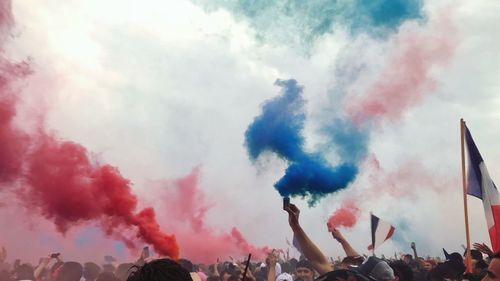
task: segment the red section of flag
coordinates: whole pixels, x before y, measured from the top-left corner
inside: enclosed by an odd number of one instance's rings
[[[395,229],[392,225],[391,228],[388,234],[387,235],[387,236],[384,241],[388,240],[394,233]]]
[[[494,224],[489,230],[489,234],[492,245],[492,248],[494,252],[496,252],[500,251],[500,205],[496,205],[491,207],[494,220]]]

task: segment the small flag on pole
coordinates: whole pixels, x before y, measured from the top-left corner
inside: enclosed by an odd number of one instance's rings
[[[302,254],[302,251],[299,243],[294,233],[292,242],[294,247]]]
[[[465,127],[465,139],[467,148],[468,156],[467,187],[467,194],[478,198],[482,200],[488,229],[493,251],[500,251],[500,198],[498,190],[490,177],[482,157],[476,145],[475,144],[471,134],[467,127]]]
[[[387,240],[394,234],[395,228],[389,223],[383,220],[372,214],[371,215],[371,232],[372,244],[368,246],[368,250],[373,250],[380,246],[381,244]]]

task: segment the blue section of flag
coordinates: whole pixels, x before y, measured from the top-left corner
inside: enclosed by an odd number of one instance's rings
[[[482,174],[480,168],[480,166],[483,161],[483,159],[475,144],[471,134],[467,127],[465,127],[465,139],[467,147],[469,162],[467,178],[467,194],[474,196],[482,200],[483,199],[482,188]]]
[[[293,237],[293,241],[292,242],[294,247],[302,254],[302,251],[299,243],[294,233]]]
[[[376,237],[375,237],[377,226],[378,228],[379,219],[378,217],[372,214],[371,215],[371,233],[372,243],[372,247],[375,247]]]

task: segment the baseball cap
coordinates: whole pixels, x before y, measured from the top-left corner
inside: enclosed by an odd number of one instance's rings
[[[376,257],[371,256],[361,265],[357,267],[352,266],[348,269],[358,272],[367,277],[379,281],[392,281],[394,278],[394,272],[388,263]]]

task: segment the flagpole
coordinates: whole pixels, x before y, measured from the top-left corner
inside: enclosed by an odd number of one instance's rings
[[[471,255],[469,227],[468,215],[467,194],[467,184],[465,164],[465,150],[464,146],[465,132],[465,123],[463,119],[460,119],[461,144],[461,157],[462,179],[463,190],[464,212],[465,221],[466,239],[467,246],[466,251],[466,267],[467,272],[471,272]]]

